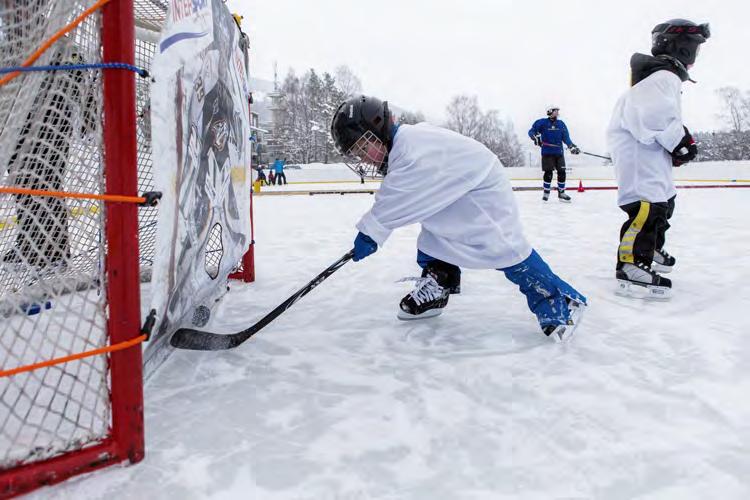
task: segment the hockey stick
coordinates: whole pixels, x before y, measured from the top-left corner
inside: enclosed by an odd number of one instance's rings
[[[253,325],[242,331],[231,334],[220,334],[187,328],[177,330],[170,340],[171,345],[176,348],[182,349],[208,351],[232,349],[240,345],[279,316],[350,260],[354,257],[352,249],[277,307]]]
[[[612,158],[610,157],[605,156],[591,153],[584,151],[581,150],[580,152],[585,155],[587,155],[600,158],[605,159],[612,161]],[[547,143],[541,143],[545,146],[552,147],[557,147],[562,149],[562,145],[558,145]]]
[[[610,157],[605,156],[591,153],[585,151],[581,151],[581,153],[587,155],[604,159],[608,159],[606,160],[612,161],[612,158]]]

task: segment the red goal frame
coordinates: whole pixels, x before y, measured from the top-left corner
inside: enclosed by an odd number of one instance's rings
[[[9,497],[25,493],[41,486],[55,484],[75,475],[81,474],[127,460],[134,464],[144,458],[143,394],[142,357],[140,343],[133,347],[109,354],[111,425],[107,436],[97,444],[45,460],[0,471],[0,497]],[[108,244],[107,269],[109,314],[107,321],[109,343],[114,344],[140,337],[140,311],[138,243],[138,207],[131,203],[112,203],[107,206],[106,231]],[[104,70],[103,75],[103,100],[104,122],[103,137],[107,193],[137,196],[137,176],[135,82],[133,72],[117,70]],[[102,39],[103,61],[133,64],[135,45],[133,0],[112,0],[102,8]]]

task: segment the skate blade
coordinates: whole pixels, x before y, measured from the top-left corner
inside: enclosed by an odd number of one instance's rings
[[[667,274],[673,271],[673,266],[667,266],[654,262],[652,262],[651,267],[652,270],[657,272],[658,273],[663,274]]]
[[[572,198],[571,200],[567,200],[559,199],[559,202],[569,204],[572,202]]]
[[[413,315],[399,309],[397,316],[398,319],[404,321],[419,320],[434,317],[439,315],[442,313],[442,309],[431,309],[422,313],[418,315]]]
[[[671,288],[662,287],[644,284],[642,285],[622,280],[618,280],[618,286],[616,292],[617,295],[633,298],[638,298],[648,300],[668,300],[672,297]]]
[[[572,301],[569,305],[571,315],[569,324],[564,325],[560,325],[548,335],[555,343],[566,343],[572,338],[581,322],[585,309],[587,305]]]

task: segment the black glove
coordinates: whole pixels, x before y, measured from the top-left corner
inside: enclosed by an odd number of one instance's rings
[[[532,137],[532,140],[536,146],[542,147],[543,146],[543,142],[541,134],[537,134]]]
[[[696,157],[698,150],[694,139],[686,127],[684,127],[685,134],[682,139],[671,153],[673,166],[679,166],[692,160]]]
[[[580,154],[580,150],[574,143],[569,149],[571,153],[571,154],[576,155]]]

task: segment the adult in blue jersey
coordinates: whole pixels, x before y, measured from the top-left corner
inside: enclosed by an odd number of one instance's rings
[[[275,174],[276,183],[279,185],[285,184],[287,184],[286,176],[284,172],[284,168],[286,163],[286,158],[282,160],[282,159],[277,158],[274,163],[273,167]]]
[[[563,143],[565,143],[572,154],[580,154],[579,148],[571,141],[568,130],[564,122],[558,119],[559,107],[550,105],[547,110],[547,117],[535,121],[528,133],[534,143],[541,148],[543,176],[543,201],[548,201],[550,193],[553,174],[556,170],[558,185],[557,189],[559,201],[570,202],[571,198],[565,193],[565,186],[566,176]]]

